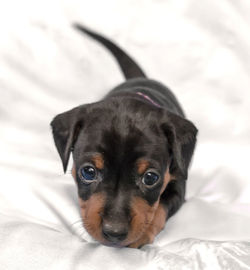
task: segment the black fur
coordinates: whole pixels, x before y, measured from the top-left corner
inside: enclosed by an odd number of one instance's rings
[[[119,216],[122,221],[129,220],[129,203],[133,196],[138,196],[143,198],[151,205],[158,200],[163,181],[165,171],[169,167],[170,173],[176,180],[169,183],[161,197],[161,201],[167,207],[169,217],[176,212],[184,201],[185,189],[185,181],[188,176],[188,169],[195,146],[197,130],[195,126],[185,118],[183,111],[177,100],[171,91],[160,83],[146,78],[143,72],[133,60],[114,44],[101,36],[88,30],[81,26],[77,25],[77,29],[86,33],[100,42],[110,50],[117,59],[125,75],[128,80],[111,91],[101,101],[91,104],[82,105],[67,112],[57,115],[51,123],[55,143],[63,164],[64,171],[66,170],[70,152],[73,151],[73,158],[77,172],[82,165],[89,162],[92,155],[100,152],[104,158],[104,169],[98,172],[99,182],[88,185],[84,184],[77,175],[78,193],[83,200],[87,200],[94,193],[103,191],[107,194],[108,198],[104,213],[107,217],[114,216]],[[141,158],[150,161],[150,168],[158,171],[162,180],[152,189],[145,188],[141,180],[142,176],[137,174],[136,161]]]

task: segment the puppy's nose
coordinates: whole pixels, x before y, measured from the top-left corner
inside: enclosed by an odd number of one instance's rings
[[[116,224],[118,223],[115,223],[103,222],[102,232],[105,239],[106,239],[111,242],[115,243],[123,241],[127,236],[128,232],[128,230],[127,226],[122,223]]]

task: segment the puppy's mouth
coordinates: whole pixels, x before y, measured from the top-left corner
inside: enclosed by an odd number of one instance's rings
[[[116,240],[114,241],[108,240],[104,238],[102,241],[98,241],[102,244],[109,247],[121,248],[128,247],[132,242],[133,241],[128,241],[127,237],[126,239],[122,241]]]
[[[102,244],[109,247],[122,248],[126,247],[128,245],[125,245],[121,243],[117,242],[119,243],[109,242],[102,242]]]
[[[110,233],[102,232],[104,238],[108,241],[112,243],[116,243],[114,244],[122,242],[126,239],[127,235],[128,234],[120,234],[112,233],[112,234]]]

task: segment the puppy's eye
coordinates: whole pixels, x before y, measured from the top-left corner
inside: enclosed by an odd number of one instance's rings
[[[90,182],[96,179],[96,171],[94,167],[89,165],[87,166],[86,166],[80,169],[82,170],[80,170],[81,178],[84,180],[88,180],[86,181]]]
[[[154,172],[149,172],[145,173],[142,180],[143,184],[147,185],[148,186],[153,186],[157,181],[158,183],[159,177],[159,175]]]

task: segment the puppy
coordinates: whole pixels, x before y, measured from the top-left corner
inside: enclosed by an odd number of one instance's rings
[[[104,245],[137,248],[153,242],[155,237],[164,227],[167,219],[171,217],[180,207],[184,201],[186,180],[188,176],[188,169],[196,142],[197,129],[191,122],[187,120],[179,103],[171,91],[159,82],[147,78],[139,66],[123,51],[113,43],[105,38],[76,24],[75,28],[87,34],[104,45],[113,55],[117,60],[127,80],[112,90],[99,102],[79,106],[56,116],[51,123],[54,141],[62,162],[65,173],[70,155],[72,151],[74,164],[72,171],[78,190],[80,209],[84,227],[92,237]]]

